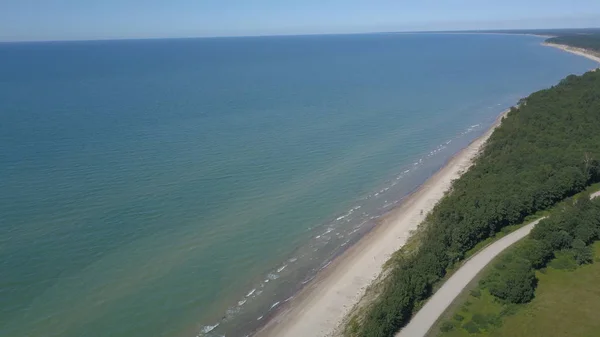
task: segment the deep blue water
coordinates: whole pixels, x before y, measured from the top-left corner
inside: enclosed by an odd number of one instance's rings
[[[595,66],[592,61],[540,45],[543,39],[527,36],[491,35],[376,34],[360,35],[0,44],[0,336],[197,336],[220,324],[208,334],[239,336],[259,326],[274,309],[270,306],[289,297],[321,268],[374,225],[377,217],[424,181],[452,155],[482,133],[502,111],[533,91],[552,85],[568,74],[583,72]]]

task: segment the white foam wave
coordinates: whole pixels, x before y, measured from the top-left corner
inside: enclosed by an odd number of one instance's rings
[[[283,266],[277,269],[277,271],[278,273],[284,270],[287,266],[288,265],[283,265]]]
[[[279,300],[278,302],[276,302],[273,304],[271,306],[269,310],[271,310],[278,306],[280,304]]]
[[[210,326],[212,325],[208,325],[201,328],[200,332],[204,334],[208,333],[212,331],[217,327],[218,327],[220,323],[217,323],[217,324]]]
[[[238,301],[238,306],[242,306],[248,301],[246,300],[242,300]]]
[[[256,289],[252,289],[249,293],[247,293],[246,297],[249,297],[253,295],[256,291]]]
[[[316,277],[314,276],[311,277],[301,282],[303,285],[306,284],[311,281]]]
[[[319,269],[320,270],[322,270],[328,267],[332,262],[333,261],[330,261],[328,262]]]
[[[229,318],[230,318],[240,312],[240,307],[235,307],[231,308],[228,308],[226,311],[226,317]]]

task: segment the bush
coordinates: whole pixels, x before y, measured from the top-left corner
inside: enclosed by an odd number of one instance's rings
[[[464,329],[471,334],[479,333],[480,331],[480,329],[478,325],[472,321],[470,321],[468,322],[462,326],[463,328]]]
[[[527,239],[519,245],[516,249],[516,254],[525,259],[529,260],[531,263],[533,268],[538,269],[546,265],[550,261],[553,256],[553,250],[550,245],[543,241],[531,239]]]
[[[478,289],[473,289],[473,291],[472,289],[470,293],[472,297],[480,298],[481,295],[481,291]]]
[[[579,239],[575,239],[572,244],[572,248],[574,253],[575,261],[580,265],[593,263],[593,251],[592,247],[586,245],[583,241]]]
[[[488,324],[494,327],[501,327],[503,323],[501,317],[499,316],[492,315],[488,315]]]
[[[478,325],[479,327],[484,328],[487,326],[488,322],[486,316],[482,314],[476,313],[478,314],[474,314],[472,318],[472,321]]]
[[[488,326],[498,327],[502,325],[502,321],[501,318],[495,315],[491,314],[487,315],[479,314],[475,314],[472,318],[472,322],[474,323],[478,326],[480,330],[488,330]]]
[[[550,267],[559,270],[572,270],[576,269],[577,265],[574,255],[573,251],[560,251],[555,253],[556,258],[552,260],[549,264]]]
[[[460,322],[464,320],[464,316],[461,315],[457,313],[457,314],[454,315],[453,318],[455,320],[459,322]]]
[[[549,242],[549,243],[554,250],[558,250],[566,248],[568,248],[573,239],[571,235],[567,232],[564,230],[560,230],[562,231],[551,233],[548,238]]]
[[[513,303],[523,303],[528,302],[534,297],[534,293],[537,282],[534,271],[529,261],[521,258],[511,257],[509,260],[496,266],[502,269],[496,268],[482,281],[482,285],[486,287],[492,295],[500,299]]]
[[[443,332],[449,332],[455,329],[455,325],[451,322],[450,321],[446,321],[441,325],[440,330]]]

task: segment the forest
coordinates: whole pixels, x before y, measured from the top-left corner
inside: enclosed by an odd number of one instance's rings
[[[507,226],[521,223],[527,216],[550,207],[558,202],[583,190],[587,186],[600,180],[600,72],[589,72],[581,76],[570,75],[555,86],[532,94],[511,110],[493,134],[472,167],[453,183],[453,187],[435,207],[421,226],[422,234],[419,247],[414,253],[401,255],[394,259],[379,295],[360,318],[357,328],[351,332],[351,336],[372,337],[391,336],[407,323],[416,309],[430,296],[434,285],[444,277],[448,269],[460,262],[474,246]],[[553,250],[569,245],[580,252],[580,259],[585,259],[587,243],[597,234],[587,234],[583,228],[570,228],[571,224],[559,225],[544,225],[532,235],[543,244],[550,244]],[[536,260],[528,262],[518,260],[511,263],[530,281],[529,264],[543,263]],[[522,293],[512,294],[510,289],[498,289],[497,294],[520,301],[519,296],[529,296],[525,288]],[[531,251],[540,250],[540,261],[545,261],[544,250],[532,243]]]

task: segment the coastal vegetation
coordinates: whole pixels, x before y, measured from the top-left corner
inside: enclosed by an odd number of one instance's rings
[[[450,318],[442,323],[438,330],[431,332],[441,337],[454,337],[475,335],[486,336],[569,336],[574,334],[582,336],[597,336],[600,332],[600,324],[590,318],[595,316],[600,307],[600,295],[596,288],[597,279],[600,275],[600,263],[594,263],[600,256],[600,200],[589,201],[588,195],[584,194],[578,198],[569,200],[553,210],[549,218],[542,221],[535,227],[530,236],[501,255],[485,272],[477,287],[470,289],[468,297],[464,298],[461,304],[445,315]]]
[[[506,227],[520,223],[527,217],[585,189],[589,185],[600,180],[600,72],[590,72],[580,76],[570,75],[554,87],[534,93],[520,102],[519,107],[513,108],[493,134],[472,167],[456,181],[446,196],[438,203],[422,225],[418,249],[398,254],[392,261],[378,297],[359,318],[352,319],[353,326],[349,333],[353,336],[376,337],[391,336],[409,321],[412,315],[431,294],[434,287],[446,274],[448,270],[464,259],[468,251]],[[588,263],[592,254],[588,244],[598,237],[599,230],[593,223],[584,225],[567,220],[569,212],[565,211],[565,217],[542,221],[543,225],[532,234],[533,241],[521,247],[522,252],[506,258],[500,262],[498,271],[484,281],[486,294],[500,298],[504,301],[519,303],[530,301],[535,291],[536,279],[533,269],[544,266],[555,253],[566,249],[578,263]]]

